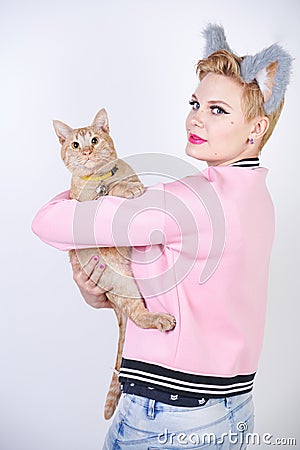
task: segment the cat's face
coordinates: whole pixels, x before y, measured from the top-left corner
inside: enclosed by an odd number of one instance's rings
[[[108,118],[104,108],[97,114],[91,126],[77,129],[73,129],[67,125],[59,121],[53,122],[56,133],[62,145],[61,154],[63,160],[67,168],[71,171],[73,175],[82,176],[88,176],[98,171],[101,167],[117,158],[113,142],[109,134]]]

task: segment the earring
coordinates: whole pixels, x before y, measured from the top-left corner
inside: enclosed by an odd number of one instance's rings
[[[254,144],[254,139],[252,138],[250,138],[249,141],[250,144]]]

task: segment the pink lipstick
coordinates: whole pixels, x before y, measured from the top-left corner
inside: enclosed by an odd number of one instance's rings
[[[190,143],[198,145],[202,144],[206,142],[208,141],[206,140],[205,140],[198,136],[194,134],[190,134],[188,139]]]

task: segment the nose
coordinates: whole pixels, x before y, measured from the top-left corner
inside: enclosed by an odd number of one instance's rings
[[[203,128],[204,126],[203,118],[203,114],[202,114],[201,110],[198,110],[197,112],[191,120],[191,123],[193,126]]]
[[[92,149],[89,147],[84,147],[82,153],[85,155],[90,155],[92,153]]]

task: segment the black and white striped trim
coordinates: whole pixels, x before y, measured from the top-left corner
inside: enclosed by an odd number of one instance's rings
[[[125,359],[123,358],[118,380],[122,383],[126,382],[139,384],[145,386],[160,389],[171,394],[181,394],[189,397],[202,396],[213,398],[219,398],[246,393],[252,391],[255,373],[244,375],[238,375],[231,377],[219,377],[203,375],[198,375],[190,373],[178,371],[157,365],[135,360]]]
[[[232,166],[241,167],[259,167],[260,164],[259,159],[258,157],[251,157],[253,158],[248,158],[242,159],[231,164],[229,166],[234,167]]]

